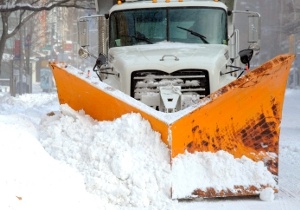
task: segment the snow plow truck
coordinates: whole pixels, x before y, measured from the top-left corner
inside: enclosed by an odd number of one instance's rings
[[[277,193],[280,125],[285,91],[290,68],[294,58],[294,54],[282,54],[255,68],[251,68],[251,59],[260,51],[260,14],[256,12],[236,10],[236,0],[127,0],[123,1],[105,0],[95,0],[97,15],[80,17],[78,21],[79,39],[79,54],[82,58],[95,57],[95,64],[91,72],[85,72],[66,63],[50,62],[56,83],[60,104],[67,104],[75,110],[82,110],[96,120],[113,120],[127,113],[139,113],[145,119],[149,121],[153,129],[161,134],[161,138],[170,150],[170,161],[172,173],[170,195],[171,199],[177,199],[259,195],[265,188],[271,188]],[[89,47],[96,45],[89,38],[89,22],[90,18],[97,18],[99,25],[99,51],[97,56],[90,53]],[[248,33],[248,49],[239,49],[240,35],[234,21],[241,16],[247,17]],[[205,161],[205,154],[215,155],[216,159],[224,157],[218,164],[211,165]],[[239,166],[229,163],[230,156]]]

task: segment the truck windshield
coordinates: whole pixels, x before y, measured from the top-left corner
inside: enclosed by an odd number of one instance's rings
[[[157,8],[119,11],[112,13],[110,17],[110,30],[109,47],[128,46],[142,44],[151,44],[164,41],[187,43],[220,44],[227,44],[227,22],[225,9],[215,8],[191,7],[193,8]]]

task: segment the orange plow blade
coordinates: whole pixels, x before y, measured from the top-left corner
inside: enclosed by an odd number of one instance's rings
[[[270,187],[277,191],[278,157],[280,126],[285,89],[290,67],[294,59],[294,55],[280,55],[248,73],[241,78],[231,83],[208,96],[196,107],[191,107],[176,113],[163,113],[156,111],[149,107],[99,81],[95,83],[82,76],[79,70],[56,63],[50,63],[56,82],[60,104],[67,104],[75,110],[84,110],[86,114],[98,120],[114,120],[124,114],[135,112],[140,114],[151,123],[152,128],[161,134],[162,141],[169,146],[171,153],[172,175],[172,198],[177,199],[197,197],[219,197],[249,195],[258,195],[265,187]]]

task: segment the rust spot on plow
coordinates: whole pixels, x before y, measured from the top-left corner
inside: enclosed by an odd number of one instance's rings
[[[187,144],[187,147],[189,151],[189,147],[190,149],[193,145],[193,142],[191,142]]]
[[[209,144],[210,143],[204,140],[202,142],[203,147],[204,146],[208,146]]]
[[[237,139],[240,138],[246,147],[251,148],[257,152],[263,152],[264,154],[269,153],[273,153],[278,154],[278,149],[279,133],[278,129],[279,125],[279,121],[277,119],[277,114],[279,113],[273,110],[273,114],[276,116],[270,116],[266,117],[265,113],[260,114],[255,120],[255,118],[248,121],[247,124],[250,126],[247,126],[239,132],[238,131]],[[271,173],[278,176],[278,158],[274,157],[276,158],[271,158],[265,162],[266,165]],[[271,108],[274,109],[274,104]]]
[[[192,128],[192,132],[195,133],[199,128],[199,126],[196,126]]]
[[[202,190],[198,189],[193,191],[192,195],[196,195],[200,197],[208,198],[215,197],[220,197],[237,196],[254,195],[258,195],[261,190],[270,186],[261,185],[258,189],[258,187],[252,185],[248,187],[245,187],[240,185],[238,186],[234,186],[234,188],[233,190],[229,189],[217,191],[216,189],[212,188],[207,188],[206,190]],[[274,188],[272,189],[276,192],[278,192],[278,188]]]
[[[273,104],[272,107],[273,115],[277,117],[279,117],[279,107],[278,102],[277,104],[274,98],[271,100],[271,104]]]

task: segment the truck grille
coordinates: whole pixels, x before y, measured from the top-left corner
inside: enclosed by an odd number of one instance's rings
[[[142,94],[154,92],[152,93],[159,93],[159,87],[171,85],[176,86],[181,86],[181,90],[182,94],[189,93],[197,94],[201,98],[202,98],[210,94],[209,83],[209,78],[207,70],[191,69],[187,69],[185,70],[179,70],[174,72],[170,74],[163,71],[157,70],[146,70],[136,71],[132,72],[131,79],[131,97],[136,98],[134,99],[140,100]]]

